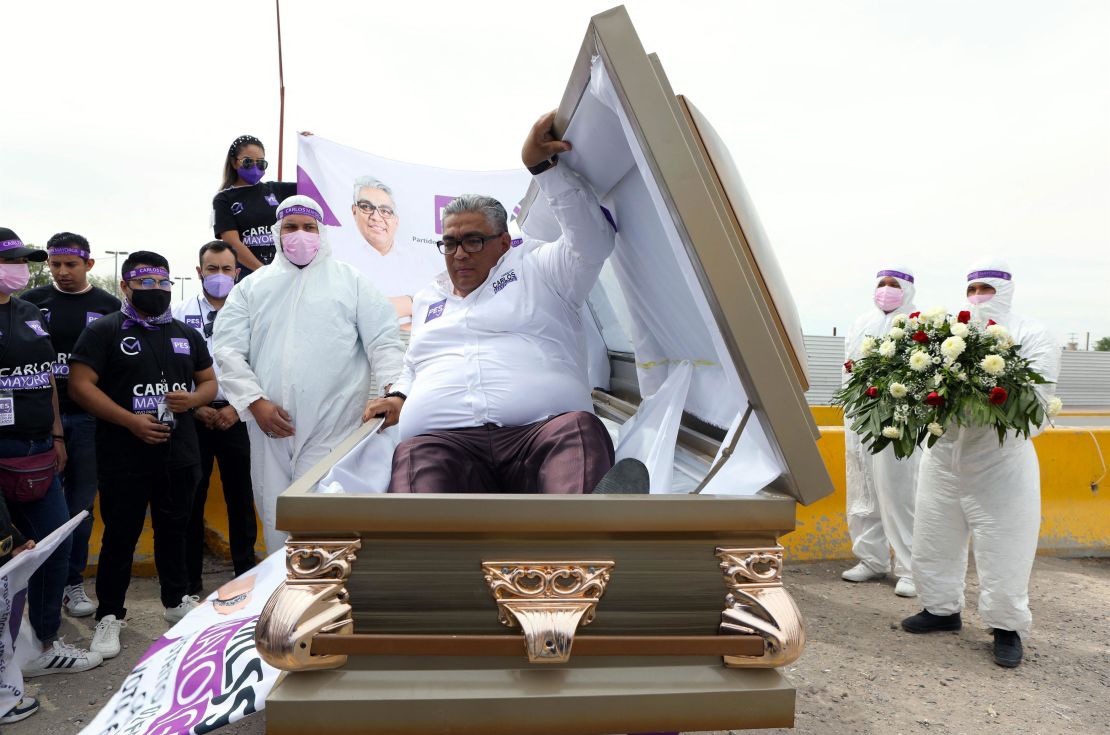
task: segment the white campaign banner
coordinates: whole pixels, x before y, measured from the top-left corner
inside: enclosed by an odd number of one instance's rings
[[[20,664],[34,659],[39,652],[33,646],[38,643],[33,634],[25,630],[20,634],[23,621],[27,586],[30,578],[42,564],[88,515],[87,511],[83,511],[42,539],[33,549],[22,552],[0,567],[0,715],[6,713],[18,704],[24,693]]]
[[[444,258],[434,245],[442,233],[440,214],[444,206],[463,193],[486,194],[499,200],[513,220],[531,179],[526,169],[481,172],[444,169],[401,162],[375,156],[314,135],[298,137],[298,193],[313,198],[321,205],[334,256],[357,267],[395,305],[404,330],[411,322],[411,297],[445,269]],[[379,204],[393,210],[394,215],[382,218],[376,209]],[[358,203],[375,207],[374,212],[363,212]],[[515,240],[519,231],[510,226]],[[381,190],[383,184],[391,193]]]
[[[231,723],[264,708],[266,698],[280,672],[262,661],[255,646],[254,635],[260,611],[286,575],[284,551],[276,552],[248,572],[221,587],[149,647],[113,697],[84,730],[81,735],[199,735]]]

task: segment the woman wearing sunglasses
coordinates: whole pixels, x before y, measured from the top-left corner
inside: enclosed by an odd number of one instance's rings
[[[252,136],[244,135],[235,139],[229,148],[225,162],[221,191],[213,198],[213,224],[215,236],[230,245],[234,251],[240,267],[239,280],[272,261],[275,251],[275,246],[270,228],[274,225],[276,205],[284,199],[296,194],[296,184],[292,182],[261,182],[268,166],[262,141]]]

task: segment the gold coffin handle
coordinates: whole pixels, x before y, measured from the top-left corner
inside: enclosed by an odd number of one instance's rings
[[[494,561],[481,563],[483,575],[498,606],[500,622],[509,627],[519,625],[524,637],[525,651],[530,663],[564,663],[569,660],[576,632],[579,626],[588,625],[594,618],[596,607],[610,579],[614,561]]]
[[[346,585],[361,542],[358,538],[319,540],[290,540],[286,542],[287,579],[278,587],[263,608],[256,631],[256,645],[262,659],[276,668],[287,671],[300,671],[339,668],[347,662],[347,655],[312,655],[312,640],[319,633],[351,634],[354,629]]]
[[[783,587],[781,577],[783,561],[783,550],[781,546],[752,548],[717,548],[716,553],[726,586],[729,590],[719,629],[721,635],[758,635],[764,639],[764,654],[760,656],[723,656],[725,666],[735,668],[776,668],[792,664],[801,654],[806,642],[803,618],[792,597]]]

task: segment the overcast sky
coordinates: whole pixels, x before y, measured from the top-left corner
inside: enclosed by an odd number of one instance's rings
[[[970,262],[982,254],[1004,254],[1015,272],[1017,310],[1048,322],[1061,336],[1110,333],[1110,2],[1075,1],[663,2],[630,0],[628,9],[647,50],[657,52],[675,89],[696,103],[728,143],[786,272],[808,334],[843,330],[869,303],[874,270],[907,262],[918,272],[919,304],[959,307]],[[278,158],[278,86],[272,0],[11,3],[4,8],[3,110],[0,121],[0,223],[40,246],[59,229],[85,233],[96,251],[151,249],[167,254],[177,274],[192,273],[194,252],[209,236],[210,204],[230,140],[246,132],[262,138],[271,162]],[[377,155],[447,168],[502,169],[518,165],[520,144],[533,119],[559,102],[590,16],[613,2],[358,2],[286,0],[282,4],[287,98],[285,179],[295,179],[296,130],[307,130]]]

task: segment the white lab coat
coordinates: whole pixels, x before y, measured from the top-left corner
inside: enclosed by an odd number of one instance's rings
[[[918,453],[899,461],[890,445],[875,456],[862,442],[859,435],[851,430],[851,420],[845,419],[846,512],[853,553],[874,572],[885,573],[891,570],[891,548],[894,552],[894,571],[897,577],[911,577],[911,553],[913,533],[915,494],[920,457]],[[905,295],[903,304],[888,315],[874,305],[853,323],[846,340],[845,360],[857,360],[863,356],[861,345],[866,335],[880,338],[888,332],[895,315],[916,312],[914,304],[915,287],[913,283],[898,278]]]
[[[280,548],[288,534],[275,529],[277,496],[360,425],[361,415],[370,394],[372,372],[378,386],[393,382],[399,373],[403,354],[395,310],[367,279],[348,264],[334,260],[323,231],[320,252],[303,270],[288,262],[280,246],[279,223],[274,228],[274,242],[279,244],[273,264],[260,269],[233,288],[215,322],[214,343],[222,390],[248,426],[251,443],[252,476],[256,505],[261,517],[268,554]],[[260,430],[248,407],[258,398],[267,398],[290,413],[296,434],[284,439],[272,439]]]
[[[937,615],[954,614],[963,608],[969,539],[974,539],[973,548],[980,585],[979,613],[988,627],[1014,631],[1026,638],[1031,628],[1032,618],[1028,603],[1028,582],[1037,546],[1040,522],[1040,482],[1039,465],[1032,441],[1009,435],[1001,447],[993,427],[953,427],[923,455],[917,498],[913,555],[913,571],[919,597],[926,610]],[[979,307],[970,307],[974,319],[993,319],[1007,328],[1032,367],[1048,380],[1056,382],[1061,358],[1061,345],[1043,325],[1010,312],[1013,285],[1006,280],[978,278],[998,288],[996,299]],[[1054,393],[1054,384],[1037,387],[1045,401]]]

